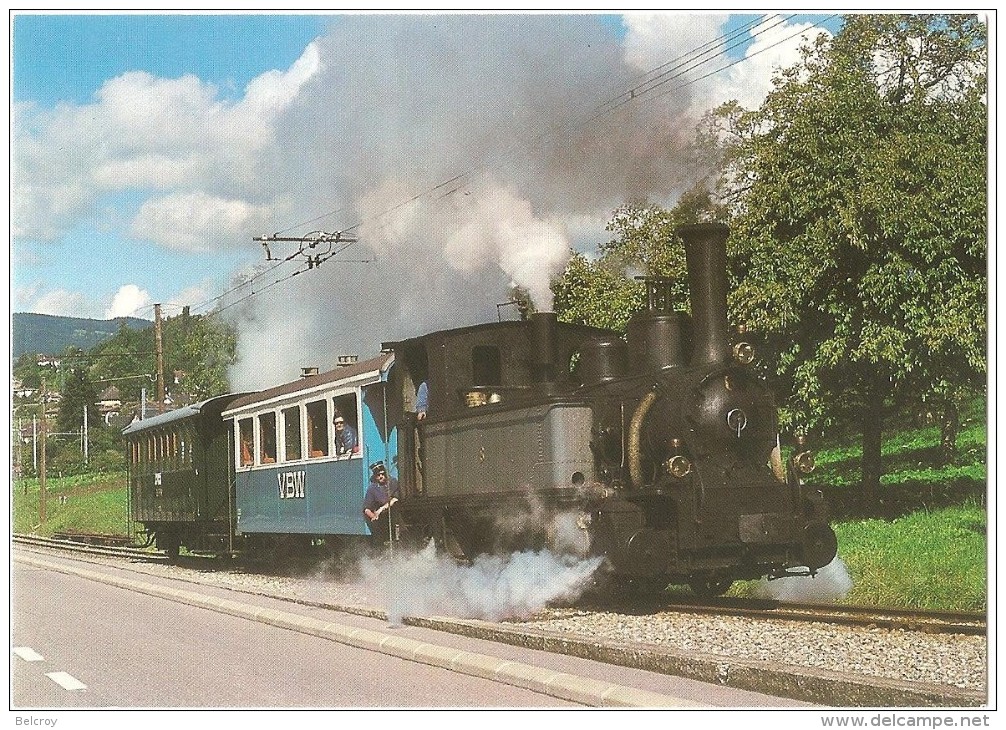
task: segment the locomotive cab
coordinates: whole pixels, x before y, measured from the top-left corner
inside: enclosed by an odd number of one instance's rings
[[[579,503],[584,485],[598,483],[589,441],[594,409],[579,392],[581,384],[572,367],[585,343],[613,335],[605,330],[557,322],[553,313],[541,313],[522,321],[507,321],[443,331],[383,346],[395,353],[398,386],[406,406],[400,431],[399,472],[403,493],[410,496],[401,503],[402,519],[409,532],[423,539],[434,537],[460,556],[469,558],[480,552],[544,545],[550,529],[541,518],[543,504],[550,510]],[[425,376],[429,392],[429,409],[424,419],[414,413],[417,382]]]

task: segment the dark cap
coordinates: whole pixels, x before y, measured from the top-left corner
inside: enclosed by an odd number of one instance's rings
[[[386,473],[386,468],[382,460],[374,463],[370,467],[373,476],[375,476],[381,473]]]

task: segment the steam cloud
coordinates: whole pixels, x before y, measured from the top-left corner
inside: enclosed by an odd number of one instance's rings
[[[362,561],[361,571],[366,581],[378,586],[380,598],[388,613],[390,623],[397,624],[406,616],[436,615],[497,621],[510,618],[526,618],[553,602],[576,600],[589,586],[591,577],[604,559],[600,557],[583,559],[558,555],[549,551],[513,553],[507,556],[481,555],[470,565],[460,565],[453,558],[437,553],[432,541],[424,550],[411,554],[397,554],[392,558]]]
[[[754,586],[754,595],[759,598],[771,599],[786,602],[808,602],[831,603],[842,599],[852,587],[852,580],[844,563],[840,558],[836,557],[830,563],[819,570],[816,576],[794,576],[770,581],[763,579]]]
[[[317,68],[277,123],[269,178],[287,184],[278,218],[283,221],[316,221],[287,233],[352,229],[360,240],[336,259],[227,311],[240,321],[239,365],[230,375],[238,389],[265,387],[294,377],[302,365],[332,366],[338,354],[374,355],[383,341],[493,320],[513,284],[527,288],[539,308],[551,309],[550,278],[561,271],[574,244],[593,246],[607,238],[603,228],[614,208],[630,199],[654,199],[667,204],[705,172],[708,164],[686,153],[696,123],[689,88],[582,123],[597,112],[597,103],[622,93],[638,75],[616,35],[595,16],[495,15],[342,16],[316,44]],[[302,258],[259,280],[261,286],[305,263]],[[590,242],[574,240],[569,221],[593,233]],[[277,354],[277,337],[288,344]]]
[[[398,624],[405,615],[440,615],[498,621],[509,618],[525,618],[555,601],[574,601],[590,586],[591,577],[604,561],[602,556],[589,556],[589,536],[577,526],[576,512],[558,512],[547,507],[532,491],[528,491],[524,507],[501,510],[495,517],[493,531],[498,540],[494,553],[480,554],[471,565],[459,565],[452,557],[437,553],[433,540],[419,553],[400,553],[377,561],[363,560],[361,572],[377,585],[392,622]],[[551,549],[538,551],[513,551],[505,555],[502,546],[515,544],[516,537],[540,531]]]

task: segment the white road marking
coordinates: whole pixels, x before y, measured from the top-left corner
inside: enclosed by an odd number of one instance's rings
[[[31,662],[43,661],[44,657],[39,654],[29,647],[15,647],[12,652],[24,660]]]
[[[71,675],[65,672],[52,672],[45,675],[68,691],[73,691],[86,689],[86,685],[82,683]]]

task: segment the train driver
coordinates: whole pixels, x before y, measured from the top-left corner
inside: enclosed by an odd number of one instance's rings
[[[425,419],[428,408],[428,384],[426,380],[423,380],[418,387],[416,401],[416,409],[417,419],[421,420]]]
[[[383,462],[376,462],[371,467],[371,479],[365,496],[363,512],[368,521],[372,535],[377,543],[383,543],[390,533],[394,515],[392,509],[398,501],[399,493],[398,481],[389,475]]]

